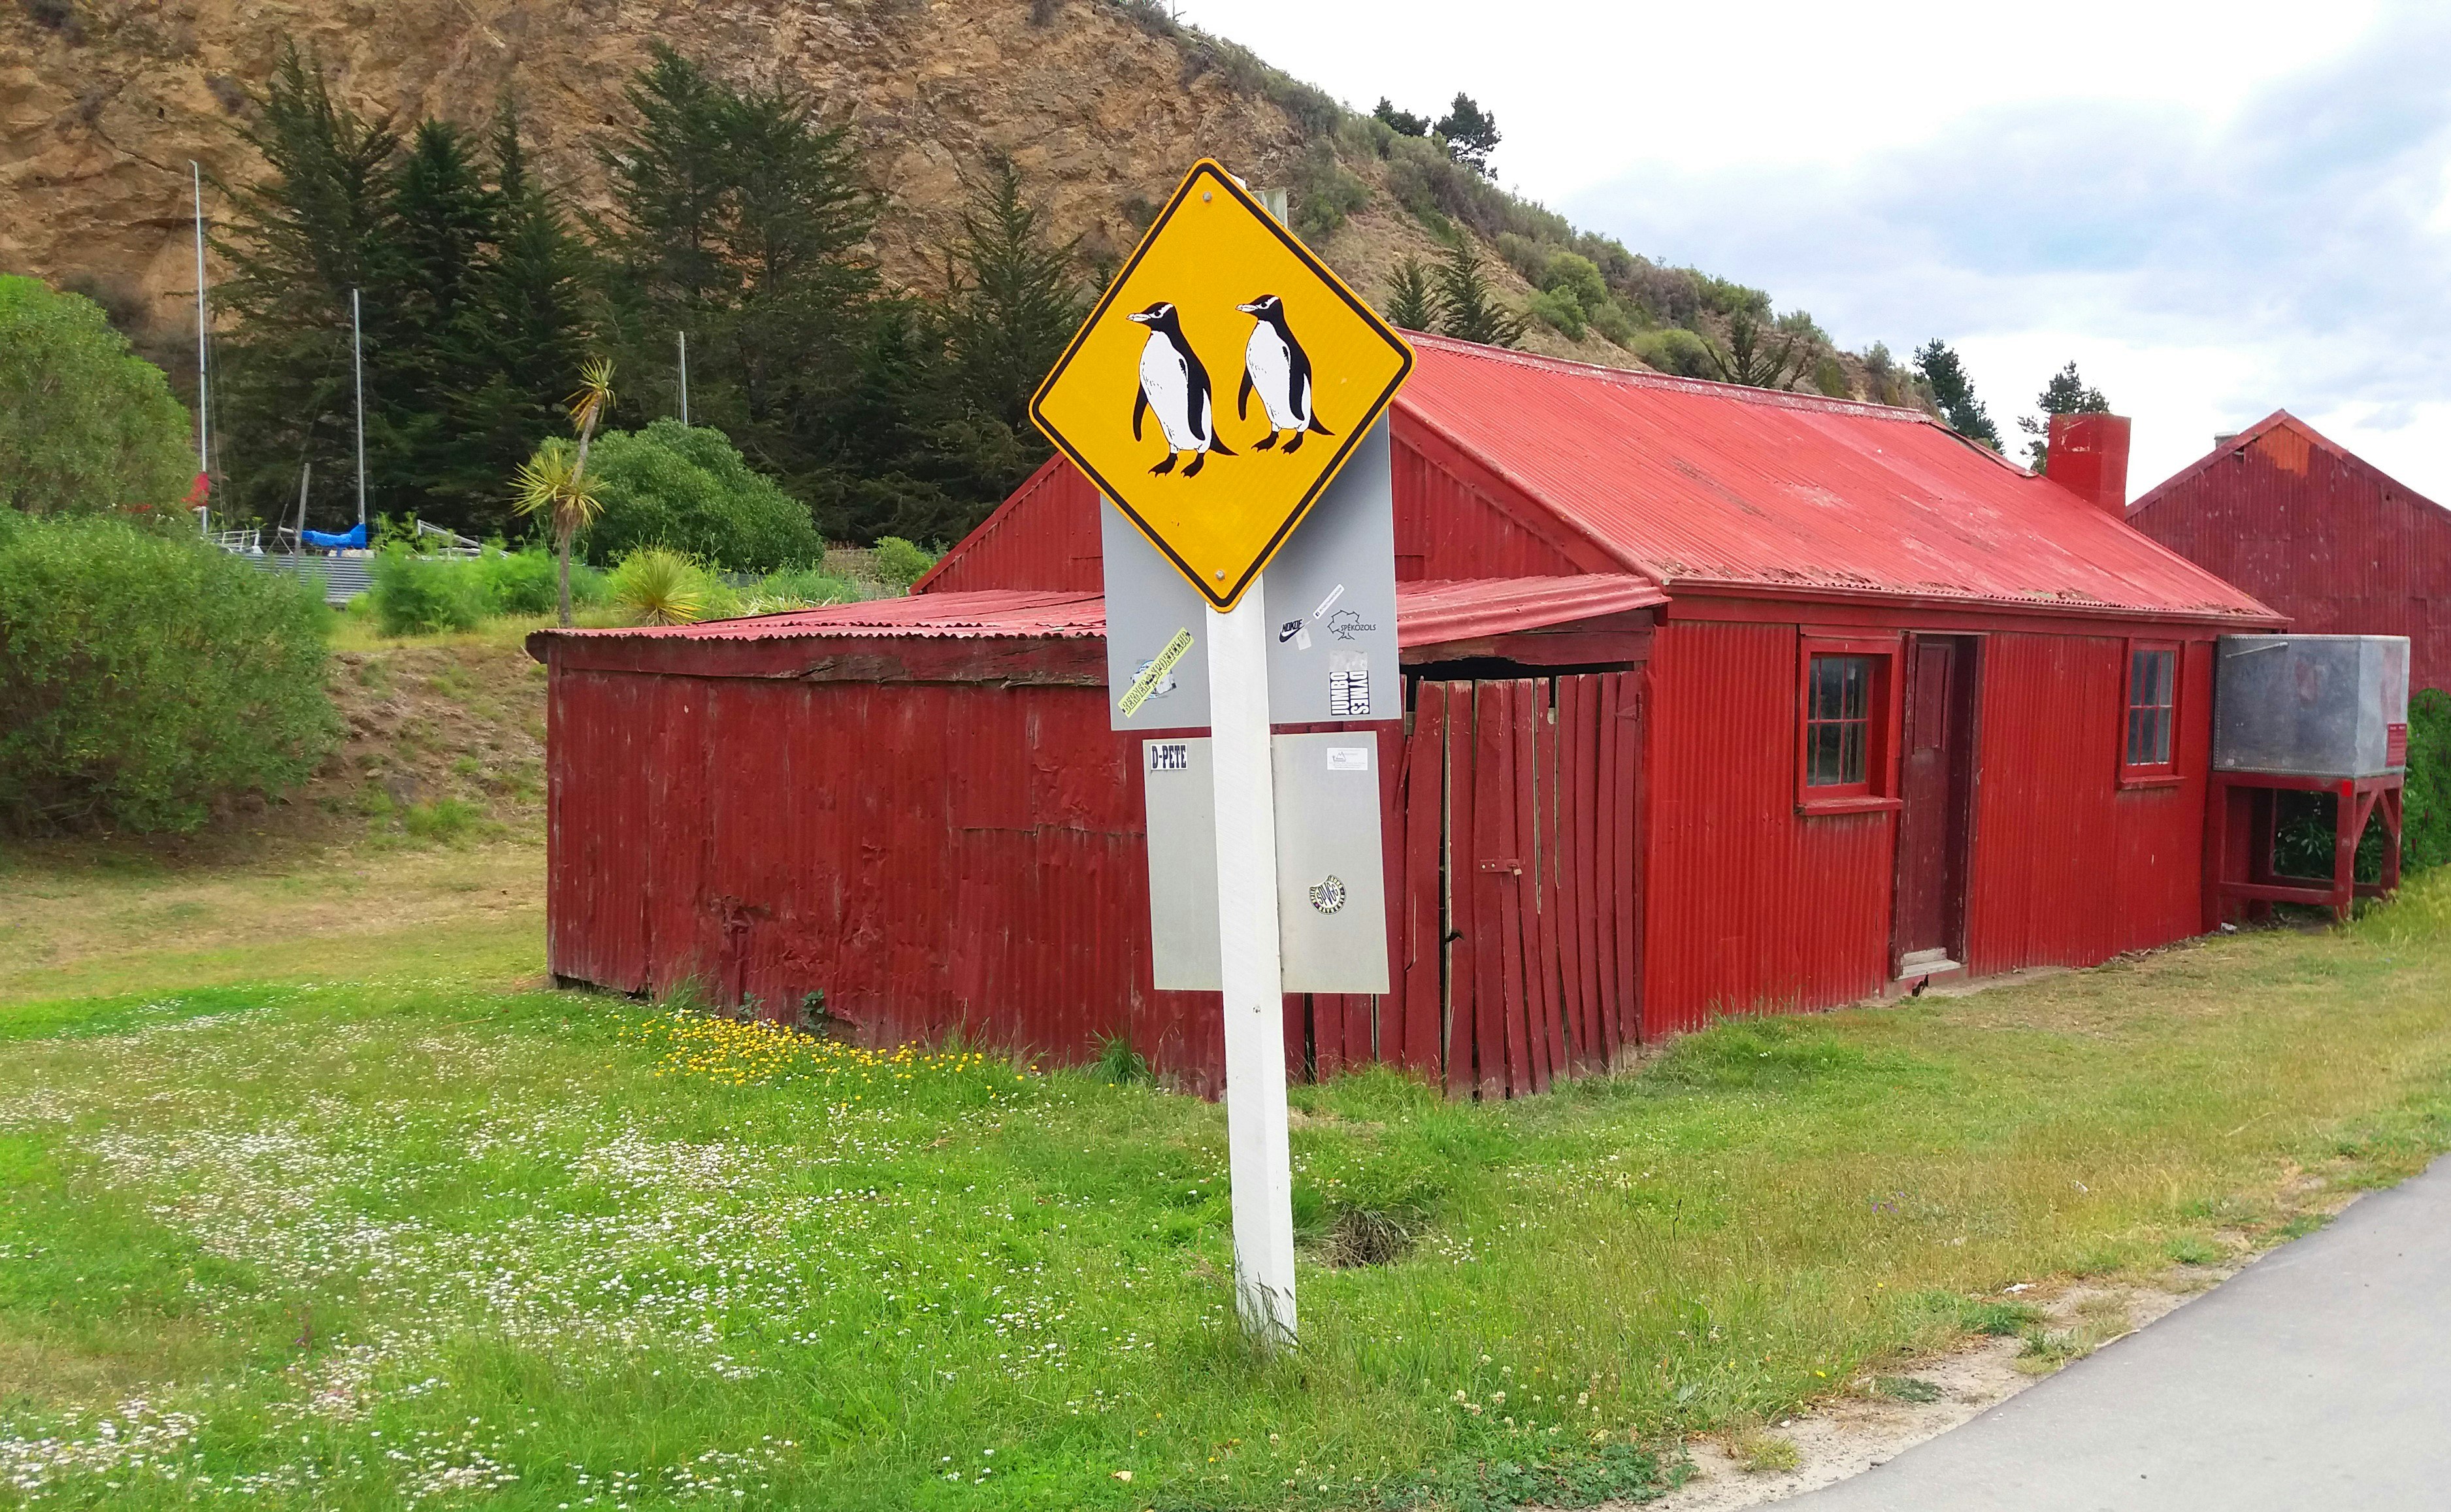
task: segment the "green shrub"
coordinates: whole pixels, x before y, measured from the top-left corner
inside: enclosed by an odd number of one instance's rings
[[[1630,349],[1646,363],[1663,372],[1690,378],[1706,377],[1713,371],[1709,347],[1697,335],[1681,327],[1670,326],[1640,332],[1634,337]]]
[[[1527,311],[1535,318],[1558,330],[1572,340],[1580,340],[1586,332],[1587,323],[1583,309],[1569,290],[1561,288],[1535,293],[1527,303]]]
[[[393,637],[474,629],[491,611],[488,586],[477,564],[464,560],[422,557],[394,543],[377,553],[371,574],[370,600],[378,627],[382,634]]]
[[[197,469],[189,418],[158,368],[135,355],[92,300],[55,291],[29,277],[0,276],[0,506],[38,516],[132,507],[174,511],[189,490]]]
[[[2418,691],[2410,699],[2407,768],[2403,799],[2403,864],[2411,871],[2451,864],[2451,693],[2432,688]]]
[[[1637,336],[1639,328],[1634,319],[1613,300],[1603,302],[1598,308],[1587,312],[1592,328],[1608,340],[1621,346],[1628,346]]]
[[[789,569],[769,574],[741,594],[743,613],[763,614],[799,608],[857,601],[864,597],[857,585],[812,568]]]
[[[1295,231],[1312,241],[1322,240],[1341,227],[1348,217],[1367,206],[1370,191],[1366,183],[1342,166],[1330,142],[1324,140],[1314,143],[1305,154],[1290,187],[1288,210]]]
[[[723,432],[663,418],[636,432],[609,431],[595,441],[587,468],[603,500],[604,511],[584,538],[587,560],[599,563],[616,562],[644,545],[663,545],[720,568],[758,572],[820,563],[824,548],[808,507],[784,492],[773,480],[754,471]]]
[[[1598,265],[1589,259],[1572,252],[1560,251],[1550,255],[1534,283],[1545,292],[1565,292],[1588,315],[1609,301],[1610,295]]]
[[[527,616],[553,613],[557,606],[557,576],[555,556],[539,547],[514,552],[486,554],[476,566],[482,581],[488,605],[494,614]],[[579,599],[580,568],[575,562],[573,578],[574,599]]]
[[[0,536],[0,822],[25,833],[108,825],[137,831],[193,830],[219,800],[246,792],[279,793],[309,776],[337,738],[339,725],[324,687],[326,611],[312,592],[180,534],[105,515],[12,521]]]
[[[873,561],[881,579],[906,591],[934,565],[942,552],[931,553],[906,540],[896,537],[882,537],[873,545]]]

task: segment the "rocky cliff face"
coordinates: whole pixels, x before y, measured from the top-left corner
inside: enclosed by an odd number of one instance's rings
[[[504,89],[515,89],[543,167],[583,205],[601,204],[601,179],[586,145],[594,132],[626,115],[619,89],[657,40],[670,43],[724,78],[814,90],[828,119],[849,125],[889,206],[875,246],[890,276],[923,284],[963,197],[961,179],[997,150],[1013,156],[1063,236],[1080,234],[1089,254],[1120,254],[1138,237],[1129,207],[1160,201],[1193,159],[1209,154],[1258,183],[1281,182],[1301,144],[1295,125],[1261,93],[1241,91],[1178,40],[1155,33],[1106,0],[0,0],[0,268],[84,285],[165,332],[186,326],[194,298],[187,162],[235,183],[258,167],[238,131],[247,92],[261,88],[286,40],[322,58],[338,96],[366,113],[484,122]]]

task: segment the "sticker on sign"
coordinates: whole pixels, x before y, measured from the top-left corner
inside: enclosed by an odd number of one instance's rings
[[[1369,750],[1365,747],[1332,747],[1327,750],[1326,761],[1327,771],[1369,771]]]
[[[1187,628],[1179,630],[1158,656],[1147,663],[1118,701],[1118,707],[1127,717],[1132,716],[1168,678],[1174,668],[1188,652],[1193,643],[1193,638]]]

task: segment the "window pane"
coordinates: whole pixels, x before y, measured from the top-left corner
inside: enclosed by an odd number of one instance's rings
[[[1816,657],[1813,660],[1808,717],[1814,720],[1826,720],[1835,717],[1838,709],[1838,688],[1840,670],[1835,658]]]
[[[1839,761],[1839,782],[1847,784],[1865,782],[1865,746],[1866,725],[1859,720],[1848,720],[1837,727],[1842,733]]]
[[[1866,717],[1869,677],[1869,658],[1858,657],[1836,658],[1842,668],[1843,684],[1842,717],[1859,720]]]
[[[2132,706],[2127,710],[2125,758],[2130,765],[2145,761],[2145,715],[2143,711]]]
[[[2154,712],[2151,717],[2152,739],[2150,747],[2152,753],[2150,759],[2156,763],[2167,763],[2172,759],[2171,744],[2173,715],[2167,707]]]
[[[1808,786],[1829,786],[1838,782],[1837,725],[1820,722],[1808,728]]]

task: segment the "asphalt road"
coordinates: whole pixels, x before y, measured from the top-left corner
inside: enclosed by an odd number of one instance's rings
[[[2398,1188],[2361,1199],[2328,1227],[2272,1252],[2211,1292],[1964,1424],[1849,1481],[1780,1504],[1783,1512],[2184,1512],[2187,1509],[2390,1512],[2451,1509],[2451,1156]]]

